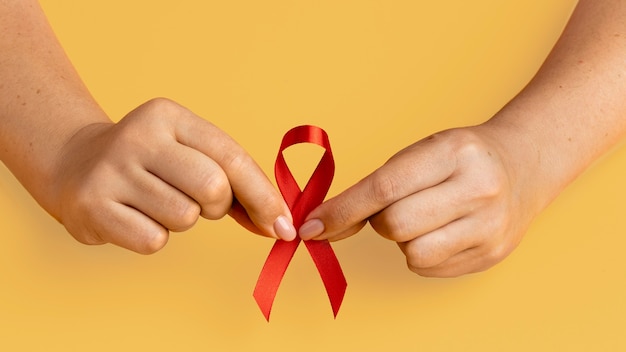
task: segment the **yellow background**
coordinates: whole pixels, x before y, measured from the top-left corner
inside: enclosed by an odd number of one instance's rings
[[[300,247],[279,289],[270,324],[265,321],[251,294],[272,241],[249,234],[229,219],[213,222],[201,219],[192,230],[172,236],[166,248],[153,256],[142,256],[111,246],[89,247],[76,243],[64,229],[39,208],[4,167],[0,171],[0,207],[3,227],[0,243],[0,351],[69,351],[346,350],[485,351],[626,350],[626,224],[625,147],[603,158],[572,185],[535,222],[518,249],[501,264],[484,273],[453,279],[424,279],[407,271],[401,251],[367,227],[358,235],[334,245],[349,285],[338,319],[334,320],[321,282],[306,251]],[[475,1],[327,1],[187,1],[111,1],[47,0],[41,2],[64,47],[98,101],[114,120],[155,95],[172,98],[226,130],[246,148],[270,176],[280,138],[290,127],[305,123],[320,125],[329,133],[338,169],[329,195],[335,195],[376,168],[397,150],[438,130],[481,122],[491,116],[527,83],[552,47],[573,8],[575,0]],[[302,161],[291,169],[303,170],[311,166]]]

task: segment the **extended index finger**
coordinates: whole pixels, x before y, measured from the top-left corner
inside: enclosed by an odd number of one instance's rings
[[[438,142],[436,136],[432,136],[406,148],[395,155],[381,167],[354,185],[335,197],[328,200],[316,208],[308,215],[305,223],[300,229],[299,235],[303,239],[324,239],[335,240],[349,236],[357,232],[368,218],[384,209],[397,201],[422,190],[436,185],[446,180],[454,171],[456,164],[453,154]]]

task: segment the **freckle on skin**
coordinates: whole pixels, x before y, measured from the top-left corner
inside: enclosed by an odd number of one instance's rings
[[[36,94],[40,94],[41,92],[41,90],[39,89],[37,89]]]

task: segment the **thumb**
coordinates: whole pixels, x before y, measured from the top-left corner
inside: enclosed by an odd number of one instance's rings
[[[299,230],[299,236],[304,240],[314,239],[319,240],[327,239],[333,241],[348,237],[360,231],[365,225],[369,217],[393,203],[396,197],[396,181],[386,169],[382,167],[373,173],[335,197],[328,200],[313,210],[307,217],[304,223]]]

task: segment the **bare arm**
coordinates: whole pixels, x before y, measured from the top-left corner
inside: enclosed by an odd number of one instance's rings
[[[543,208],[567,185],[583,171],[592,162],[623,138],[626,130],[626,3],[619,0],[581,0],[578,5],[562,36],[541,69],[528,86],[501,111],[486,124],[498,139],[505,140],[510,136],[508,149],[518,152],[508,160],[519,160],[519,168],[522,164],[533,165],[542,181],[540,202],[536,207]],[[525,180],[529,183],[537,181]]]
[[[48,212],[64,224],[70,233],[80,241],[89,244],[113,243],[142,253],[150,253],[159,249],[166,243],[169,231],[182,231],[192,226],[200,215],[214,220],[229,213],[248,228],[267,236],[293,239],[296,235],[287,206],[259,167],[241,147],[221,130],[179,105],[166,99],[157,99],[147,102],[131,112],[118,123],[112,123],[87,90],[57,41],[37,1],[33,0],[0,0],[0,158],[33,196]],[[235,198],[242,207],[231,207]]]
[[[81,128],[91,123],[111,123],[109,119],[91,96],[76,73],[55,37],[36,1],[28,0],[24,1],[0,0],[0,99],[0,158],[41,204],[54,214],[58,213],[54,199],[59,195],[51,194],[50,182],[54,181],[59,153],[68,140]]]
[[[626,132],[626,2],[619,0],[581,0],[559,41],[536,76],[525,89],[497,114],[482,125],[443,131],[416,143],[394,155],[386,164],[358,183],[314,210],[300,230],[300,236],[305,239],[341,239],[357,232],[369,221],[374,229],[382,235],[397,242],[405,255],[410,269],[424,276],[454,276],[486,269],[503,259],[516,247],[533,218],[541,211],[575,178],[591,163],[619,141]]]

